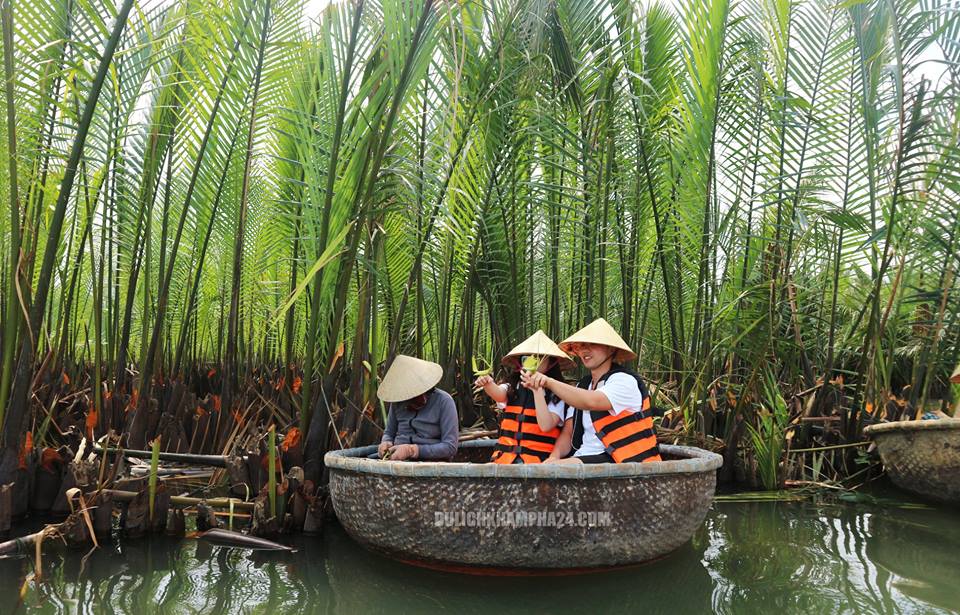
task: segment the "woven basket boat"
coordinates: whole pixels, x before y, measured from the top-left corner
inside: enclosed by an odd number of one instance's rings
[[[462,443],[455,462],[392,462],[366,458],[377,450],[375,446],[328,452],[324,460],[330,472],[330,494],[337,515],[345,530],[357,541],[371,549],[414,564],[473,573],[569,572],[636,564],[662,557],[688,541],[705,518],[715,491],[716,471],[722,464],[721,456],[697,448],[661,445],[662,462],[576,465],[503,465],[486,463],[495,443],[489,439]]]
[[[960,419],[942,419],[938,420],[902,421],[872,425],[865,428],[864,433],[875,440],[885,468],[892,481],[900,488],[941,502],[960,503]]]

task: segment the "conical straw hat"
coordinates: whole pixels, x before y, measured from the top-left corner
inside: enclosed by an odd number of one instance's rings
[[[951,377],[950,380],[951,383],[960,384],[960,364],[958,364]]]
[[[518,366],[522,356],[529,355],[550,356],[559,359],[560,369],[572,369],[575,365],[568,355],[559,348],[542,330],[538,331],[512,349],[502,360],[502,364],[514,367]]]
[[[428,391],[439,383],[443,374],[443,370],[441,366],[435,363],[404,355],[397,355],[380,384],[377,391],[378,398],[385,402],[399,402],[411,399]]]
[[[589,343],[607,345],[617,350],[613,358],[617,362],[622,362],[634,360],[637,355],[631,350],[627,344],[608,322],[601,318],[599,318],[576,332],[561,342],[558,346],[565,352],[571,352],[571,346],[576,343]]]

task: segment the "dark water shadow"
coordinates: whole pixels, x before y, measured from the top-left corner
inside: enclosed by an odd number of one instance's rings
[[[490,613],[492,598],[498,612],[557,612],[564,609],[579,611],[607,610],[614,607],[628,611],[649,610],[660,605],[671,605],[678,612],[709,612],[712,584],[710,575],[701,562],[701,554],[690,542],[665,558],[647,565],[611,571],[572,576],[524,577],[483,577],[435,571],[404,564],[358,548],[342,530],[337,528],[328,533],[327,574],[334,597],[334,613],[354,613],[361,609],[368,613],[418,612],[428,608],[465,613]]]

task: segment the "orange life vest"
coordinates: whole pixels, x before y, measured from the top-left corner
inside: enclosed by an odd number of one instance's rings
[[[492,458],[492,462],[502,464],[525,463],[543,463],[553,450],[556,440],[560,434],[560,428],[556,427],[546,432],[539,429],[532,392],[522,387],[517,393],[512,396],[503,412],[499,430],[499,437]]]
[[[642,408],[635,412],[624,411],[615,416],[609,411],[589,411],[596,433],[607,452],[616,463],[633,462],[661,461],[656,435],[650,410],[650,396],[643,380],[635,373],[616,364],[598,381],[598,385],[616,373],[626,373],[636,378],[642,398]],[[582,410],[576,409],[574,415],[574,427],[573,446],[574,450],[579,449],[582,444],[583,431]],[[589,388],[591,378],[589,375],[578,383],[579,388]]]

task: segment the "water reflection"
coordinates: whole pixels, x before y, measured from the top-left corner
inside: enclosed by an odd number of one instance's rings
[[[709,535],[704,561],[715,583],[712,606],[716,612],[738,613],[761,606],[774,612],[859,613],[913,613],[958,612],[960,608],[960,587],[957,582],[957,550],[960,546],[960,531],[950,510],[928,510],[840,505],[781,503],[755,503],[747,504],[716,505],[703,530]]]
[[[415,612],[430,608],[466,613],[489,613],[493,610],[512,612],[555,612],[565,608],[581,611],[609,610],[614,607],[625,612],[648,610],[654,605],[672,605],[679,612],[707,612],[710,608],[711,578],[700,559],[700,552],[690,543],[663,560],[649,565],[599,574],[570,577],[473,577],[405,567],[400,575],[394,562],[335,544],[344,538],[340,536],[330,544],[327,573],[335,598],[335,613],[370,612],[374,613]],[[390,597],[389,602],[370,599],[373,595]]]
[[[890,514],[869,516],[866,527],[873,538],[866,546],[866,554],[891,586],[901,593],[914,599],[918,602],[936,605],[945,609],[960,610],[960,574],[958,570],[960,542],[960,527],[955,516],[947,522],[935,511],[917,511],[907,517],[894,511]],[[942,588],[948,588],[953,590],[945,593]]]
[[[644,610],[682,613],[811,612],[931,613],[960,611],[956,554],[960,545],[960,526],[955,521],[955,511],[931,509],[925,510],[845,504],[716,504],[703,527],[686,546],[657,563],[625,570],[573,577],[509,578],[473,577],[413,568],[364,551],[338,528],[329,528],[324,538],[299,537],[297,553],[255,553],[219,547],[192,540],[175,541],[160,537],[111,544],[82,559],[83,553],[65,551],[44,554],[44,581],[38,588],[31,584],[24,605],[16,606],[19,587],[33,567],[32,559],[0,560],[0,612],[73,613],[345,613],[397,613],[445,610],[467,613],[554,611],[562,609],[626,612]]]

